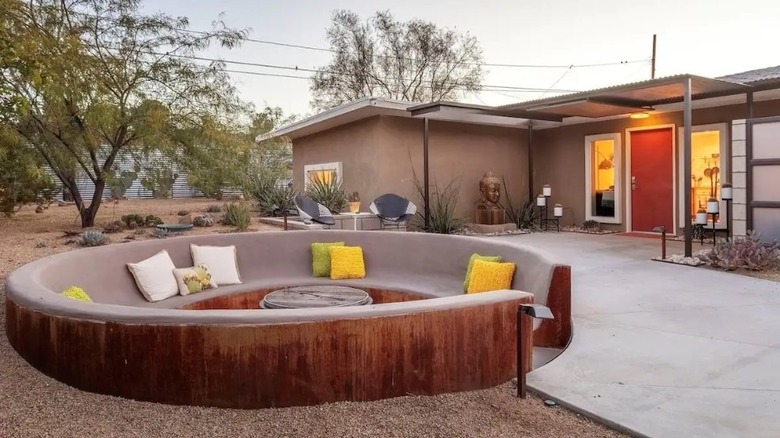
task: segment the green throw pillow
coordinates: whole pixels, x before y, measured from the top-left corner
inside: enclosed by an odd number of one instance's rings
[[[311,243],[312,251],[313,265],[313,276],[318,277],[330,277],[331,271],[331,261],[330,254],[328,250],[329,246],[344,246],[346,242],[332,242],[328,243]]]
[[[475,253],[470,256],[468,265],[464,282],[464,293],[467,293],[469,288],[470,278],[474,263],[475,260],[482,260],[488,262],[494,262],[499,263],[503,261],[501,256],[483,256]]]
[[[88,294],[81,288],[75,286],[71,286],[60,293],[62,295],[69,298],[81,301],[88,302],[92,302],[92,301]]]

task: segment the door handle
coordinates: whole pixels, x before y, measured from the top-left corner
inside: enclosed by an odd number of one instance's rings
[[[631,178],[631,186],[632,190],[636,190],[637,188],[636,177],[632,175]]]

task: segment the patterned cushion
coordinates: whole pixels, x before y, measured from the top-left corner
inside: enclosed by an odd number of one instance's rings
[[[472,272],[473,266],[475,260],[480,260],[492,262],[502,262],[502,257],[498,256],[484,256],[474,253],[470,257],[465,277],[464,284],[464,293],[468,293],[470,281],[470,277]]]
[[[59,293],[62,295],[69,298],[81,301],[88,302],[92,302],[90,296],[81,288],[74,286],[72,286]]]
[[[331,259],[331,270],[330,275],[331,279],[358,279],[365,278],[366,274],[362,248],[360,247],[334,246],[330,246],[328,249]]]
[[[503,263],[491,262],[480,260],[475,260],[472,270],[469,287],[467,293],[477,293],[497,290],[508,289],[511,287],[512,279],[516,267],[514,263]]]
[[[313,276],[318,277],[329,277],[331,274],[331,257],[328,248],[331,246],[344,246],[345,242],[332,242],[328,243],[311,243],[312,253],[312,260]]]
[[[213,280],[207,265],[199,265],[186,268],[177,268],[172,271],[176,279],[180,295],[187,295],[205,290],[216,288],[217,284]]]

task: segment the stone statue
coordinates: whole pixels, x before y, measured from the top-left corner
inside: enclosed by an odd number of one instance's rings
[[[501,192],[501,182],[491,171],[487,171],[479,183],[479,188],[482,195],[481,199],[478,204],[476,214],[476,224],[489,225],[500,225],[505,223],[505,211],[499,203]]]
[[[478,184],[482,197],[478,206],[479,209],[500,209],[502,208],[499,203],[501,192],[501,182],[498,178],[494,176],[492,172],[488,170]]]

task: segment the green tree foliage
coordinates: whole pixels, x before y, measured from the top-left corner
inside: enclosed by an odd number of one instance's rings
[[[13,135],[5,128],[0,125],[0,213],[10,216],[22,206],[27,203],[36,203],[41,204],[50,202],[56,193],[54,181],[49,175],[44,172],[40,157],[36,152],[18,141],[18,137]]]
[[[396,21],[389,12],[380,12],[363,23],[354,12],[339,10],[334,12],[331,26],[327,31],[331,49],[335,52],[331,62],[314,75],[311,89],[314,97],[312,104],[316,109],[324,110],[357,99],[370,96],[417,102],[427,102],[441,100],[456,100],[463,96],[480,90],[484,72],[481,67],[482,51],[475,37],[417,19],[406,22]]]
[[[0,123],[34,149],[51,168],[75,201],[84,227],[92,226],[117,158],[126,155],[138,156],[158,151],[168,156],[178,156],[183,151],[190,151],[225,132],[237,132],[247,112],[221,62],[206,64],[186,58],[213,45],[233,48],[246,36],[246,32],[227,28],[218,20],[211,31],[195,33],[189,30],[188,19],[159,13],[148,15],[140,12],[140,0],[30,0],[0,0],[2,13],[0,21]],[[85,175],[95,184],[95,193],[91,200],[83,198],[76,183],[77,175]]]

